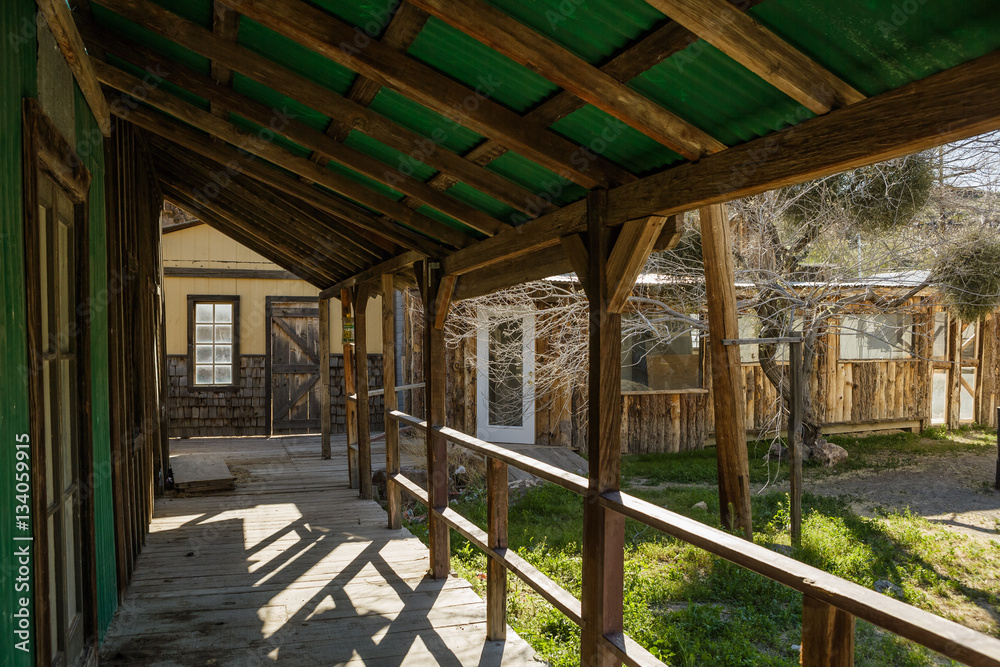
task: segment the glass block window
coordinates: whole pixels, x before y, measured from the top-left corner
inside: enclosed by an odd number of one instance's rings
[[[191,382],[195,387],[232,386],[238,382],[238,297],[231,297],[226,300],[210,300],[206,298],[190,297],[191,333],[191,366],[193,370],[190,376]]]

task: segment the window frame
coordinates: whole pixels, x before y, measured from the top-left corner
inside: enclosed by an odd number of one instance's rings
[[[707,356],[704,342],[701,338],[701,332],[696,330],[695,327],[689,327],[686,334],[691,336],[693,350],[697,350],[699,375],[701,380],[700,387],[665,389],[649,389],[641,390],[637,389],[629,390],[621,389],[619,393],[623,396],[638,395],[661,395],[684,394],[706,394],[710,391],[707,386],[705,362]],[[621,354],[625,355],[628,338],[623,334],[621,344]],[[625,366],[622,362],[621,369],[623,379],[625,372]],[[693,351],[691,356],[695,355]]]
[[[837,357],[839,362],[900,362],[911,361],[915,359],[914,340],[916,325],[916,319],[909,313],[891,313],[847,312],[840,315],[836,324],[838,353]],[[893,351],[901,350],[905,353],[900,356],[895,356],[892,351],[888,357],[869,357],[845,356],[843,341],[845,336],[864,337],[872,337],[879,339],[874,334],[850,328],[845,330],[845,318],[853,318],[859,321],[871,322],[878,317],[901,317],[908,318],[908,323],[903,327],[897,327],[904,331],[903,335],[909,336],[909,340],[902,348],[885,341]]]
[[[242,388],[240,370],[241,361],[240,350],[240,295],[199,295],[189,294],[187,311],[188,325],[187,378],[188,392],[233,392],[238,391]],[[195,384],[195,325],[195,309],[197,304],[231,304],[233,308],[232,363],[232,382],[228,384]]]

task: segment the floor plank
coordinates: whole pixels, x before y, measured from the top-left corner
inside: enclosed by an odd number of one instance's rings
[[[334,459],[321,461],[317,436],[276,438],[172,440],[172,455],[220,455],[232,469],[243,469],[247,474],[232,492],[158,499],[149,536],[131,584],[103,644],[101,664],[164,667],[276,665],[538,665],[532,649],[509,628],[507,642],[485,642],[485,605],[467,582],[455,577],[437,581],[427,577],[427,549],[406,530],[387,530],[385,512],[376,502],[358,500],[356,490],[348,489],[343,440],[333,442]]]

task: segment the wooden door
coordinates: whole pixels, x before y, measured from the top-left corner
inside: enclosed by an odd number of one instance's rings
[[[267,297],[267,317],[269,324],[267,360],[270,394],[271,433],[275,435],[320,433],[321,425],[319,391],[320,387],[319,324],[318,300],[314,298]]]

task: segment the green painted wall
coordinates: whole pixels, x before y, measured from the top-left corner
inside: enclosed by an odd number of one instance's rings
[[[90,314],[93,445],[93,477],[92,488],[95,507],[97,570],[98,624],[99,636],[102,641],[116,609],[118,602],[111,468],[108,315],[107,307],[109,296],[106,225],[104,144],[103,137],[79,88],[75,86],[76,149],[92,176],[90,195],[89,229],[90,279],[91,307]]]
[[[3,0],[0,4],[0,152],[0,567],[0,666],[30,665],[34,663],[33,644],[27,653],[16,649],[13,641],[18,599],[26,595],[15,590],[18,566],[15,551],[15,533],[20,533],[15,526],[15,439],[29,431],[28,368],[25,318],[26,314],[23,250],[24,246],[21,186],[21,110],[23,97],[36,97],[36,69],[35,4],[32,0]]]

